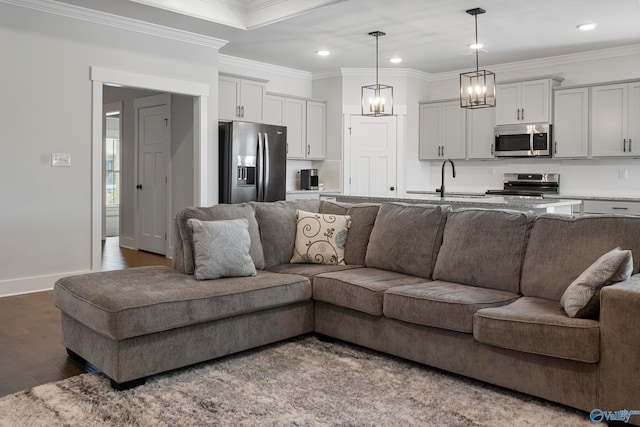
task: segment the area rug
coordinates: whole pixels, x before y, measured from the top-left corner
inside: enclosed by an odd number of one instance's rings
[[[306,336],[149,378],[145,385],[122,392],[111,390],[108,379],[100,373],[85,374],[0,398],[0,426],[6,426],[254,426],[574,426],[593,426],[587,413],[447,373],[415,363],[340,342],[325,342],[313,336]]]

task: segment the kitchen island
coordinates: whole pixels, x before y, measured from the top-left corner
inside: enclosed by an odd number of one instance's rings
[[[374,203],[393,202],[433,204],[442,204],[451,205],[453,209],[468,207],[476,207],[490,209],[510,209],[522,211],[532,211],[536,213],[549,213],[572,214],[574,205],[582,205],[582,200],[552,198],[554,199],[535,198],[516,196],[506,196],[459,194],[452,194],[442,198],[437,194],[426,192],[416,192],[411,193],[412,198],[392,198],[333,194],[327,195],[335,198],[339,202],[353,203],[370,202]]]

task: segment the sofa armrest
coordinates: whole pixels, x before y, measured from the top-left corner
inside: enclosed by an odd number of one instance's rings
[[[601,353],[599,371],[599,409],[607,411],[630,410],[640,410],[640,273],[625,281],[602,289],[600,296],[601,300],[600,318],[601,338]],[[640,415],[634,415],[631,419],[632,424],[640,424]]]

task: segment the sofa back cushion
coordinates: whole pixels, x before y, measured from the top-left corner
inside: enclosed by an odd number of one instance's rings
[[[633,274],[638,273],[640,266],[640,217],[604,215],[600,216],[584,216],[576,217],[553,214],[543,214],[537,218],[533,226],[526,252],[523,268],[521,285],[522,293],[526,296],[539,297],[559,301],[567,287],[595,261],[604,254],[617,247],[632,250]]]
[[[248,229],[251,241],[249,253],[257,270],[264,269],[265,265],[260,233],[253,206],[246,203],[241,204],[221,204],[208,207],[190,207],[179,212],[176,216],[176,230],[175,234],[173,267],[180,272],[186,274],[194,274],[195,267],[194,260],[194,253],[193,230],[188,220],[193,218],[203,221],[246,219],[249,225]]]
[[[434,279],[518,293],[520,289],[520,275],[527,241],[534,216],[530,213],[502,210],[470,209],[462,209],[451,212],[447,219],[442,242],[433,274]]]
[[[264,257],[264,268],[269,268],[279,264],[289,263],[292,257],[296,234],[297,214],[298,209],[310,212],[318,212],[319,206],[319,200],[308,199],[310,200],[283,201],[271,202],[250,202],[255,209],[257,222],[258,222]]]
[[[364,264],[368,267],[398,272],[425,278],[430,278],[437,253],[442,240],[442,228],[449,210],[449,206],[420,205],[400,203],[385,203],[380,206],[370,237]]]
[[[380,206],[379,204],[360,203],[354,204],[320,201],[320,213],[326,214],[349,215],[351,219],[351,223],[347,238],[344,260],[347,265],[364,265],[370,237]]]

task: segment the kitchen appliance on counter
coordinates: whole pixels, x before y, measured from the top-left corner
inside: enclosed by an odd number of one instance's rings
[[[319,184],[318,169],[301,169],[300,172],[300,190],[319,190]]]
[[[495,137],[494,150],[495,157],[551,157],[552,125],[545,123],[536,123],[534,124],[502,125],[495,127],[494,132]]]
[[[219,123],[219,203],[237,203],[251,201],[270,201],[285,200],[286,194],[286,127],[236,121]]]
[[[503,189],[487,190],[486,195],[501,195],[542,198],[546,195],[559,195],[560,175],[553,173],[504,173]]]

